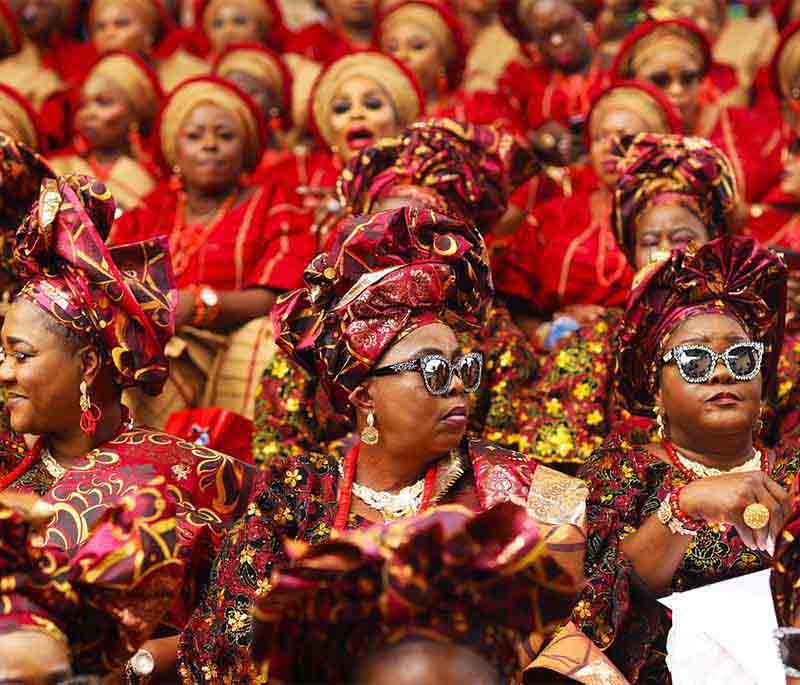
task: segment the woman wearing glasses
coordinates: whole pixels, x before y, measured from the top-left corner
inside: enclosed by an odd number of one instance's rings
[[[272,462],[255,488],[248,512],[228,538],[215,564],[214,582],[181,639],[181,671],[185,683],[253,682],[247,646],[251,640],[251,607],[254,599],[269,591],[272,566],[287,559],[280,539],[288,537],[316,544],[329,538],[332,531],[407,517],[440,503],[452,502],[483,510],[504,499],[527,505],[543,524],[567,524],[559,531],[574,542],[571,553],[559,559],[579,575],[583,556],[580,524],[585,492],[583,484],[490,443],[465,439],[469,416],[468,394],[480,386],[484,366],[480,353],[462,354],[453,328],[476,328],[493,292],[486,252],[481,235],[469,225],[421,208],[404,208],[358,217],[345,226],[331,250],[316,257],[305,271],[305,287],[285,295],[276,305],[273,315],[278,345],[317,379],[334,408],[353,417],[356,433],[336,451],[308,452]]]
[[[748,238],[726,236],[652,264],[640,273],[621,327],[618,361],[621,394],[631,411],[653,410],[658,418],[659,440],[640,447],[613,436],[588,461],[581,472],[590,489],[587,510],[590,543],[587,547],[587,583],[572,618],[607,653],[632,683],[670,683],[664,656],[670,618],[655,598],[766,568],[789,506],[788,489],[800,466],[797,450],[766,449],[756,442],[761,402],[773,392],[784,327],[787,270],[779,256]]]

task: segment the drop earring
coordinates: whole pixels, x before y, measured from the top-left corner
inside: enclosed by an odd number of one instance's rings
[[[657,435],[660,441],[666,441],[666,436],[665,423],[663,415],[663,410],[657,407],[656,412],[656,419]]]
[[[362,430],[360,436],[363,443],[370,446],[376,445],[379,441],[380,433],[374,426],[375,420],[373,412],[369,411],[366,418],[367,425]]]
[[[82,412],[80,422],[81,429],[90,436],[94,434],[98,423],[102,417],[102,411],[91,399],[86,381],[85,380],[80,383],[80,396],[79,403]]]

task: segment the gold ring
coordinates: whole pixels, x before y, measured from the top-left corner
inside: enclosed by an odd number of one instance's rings
[[[743,514],[743,518],[746,525],[753,530],[758,530],[764,527],[768,524],[770,517],[769,509],[763,504],[759,503],[752,503],[745,508]]]

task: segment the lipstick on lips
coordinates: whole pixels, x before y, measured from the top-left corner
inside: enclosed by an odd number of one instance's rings
[[[346,138],[349,149],[354,150],[360,150],[370,146],[374,140],[374,134],[365,126],[351,127],[347,132]]]

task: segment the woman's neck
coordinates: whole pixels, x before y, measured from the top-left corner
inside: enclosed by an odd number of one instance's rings
[[[93,159],[100,164],[104,165],[108,165],[112,164],[125,155],[130,155],[130,149],[126,144],[118,147],[98,148],[93,148],[90,153]]]
[[[206,192],[201,190],[190,188],[186,188],[186,209],[188,216],[198,218],[206,217],[211,215],[218,211],[228,198],[238,189],[238,185],[233,185],[216,191]]]
[[[670,440],[679,453],[690,460],[712,467],[724,470],[734,468],[745,462],[752,457],[754,449],[752,431],[727,435],[709,435],[695,436],[670,428]]]
[[[363,27],[355,25],[347,24],[339,20],[334,20],[334,24],[340,34],[343,34],[346,39],[352,44],[356,46],[363,45],[368,45],[372,40],[372,26],[367,26]]]
[[[356,469],[355,480],[359,484],[378,491],[396,492],[407,486],[412,484],[424,477],[428,467],[440,457],[425,455],[410,455],[407,450],[393,450],[382,444],[371,446],[361,443],[359,451],[359,456]]]
[[[62,466],[66,467],[96,447],[109,441],[115,437],[123,423],[123,405],[118,401],[114,401],[105,406],[101,407],[101,417],[96,427],[95,433],[91,435],[84,432],[79,425],[68,431],[50,434],[46,437],[51,454]]]

